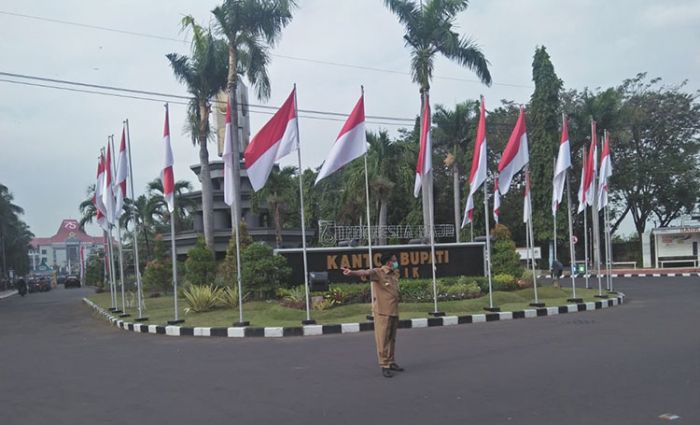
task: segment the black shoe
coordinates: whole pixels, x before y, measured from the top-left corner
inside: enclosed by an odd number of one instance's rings
[[[394,376],[395,375],[391,372],[390,368],[382,368],[382,375],[386,378],[390,378]]]
[[[404,370],[404,368],[399,366],[399,365],[395,363],[391,363],[393,364],[390,364],[389,369],[392,371],[403,372]]]

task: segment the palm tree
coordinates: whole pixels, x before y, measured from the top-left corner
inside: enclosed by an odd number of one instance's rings
[[[27,254],[33,234],[29,231],[29,227],[18,217],[23,214],[24,210],[14,203],[14,198],[8,187],[0,183],[0,244],[2,273],[0,273],[0,278],[7,277],[8,267],[8,263],[20,274],[26,272],[28,264],[28,258]]]
[[[449,110],[440,105],[436,106],[433,118],[436,125],[434,133],[434,146],[436,151],[443,151],[445,158],[443,162],[451,170],[453,186],[453,200],[456,237],[459,243],[459,230],[461,223],[460,178],[459,166],[469,166],[464,160],[469,157],[466,152],[468,142],[474,128],[473,124],[474,112],[478,105],[475,101],[458,103],[453,110]]]
[[[135,225],[139,226],[139,236],[143,235],[146,251],[146,257],[144,261],[148,261],[152,258],[152,253],[150,241],[155,235],[153,217],[157,203],[145,195],[141,195],[134,201],[127,197],[124,204],[125,212],[120,218],[120,226],[126,230],[128,226],[135,219]]]
[[[238,128],[238,118],[237,91],[239,74],[244,75],[255,88],[259,99],[270,98],[270,82],[267,69],[270,60],[269,48],[275,44],[281,35],[281,31],[292,19],[291,11],[296,5],[295,0],[224,0],[223,4],[212,11],[219,31],[228,39],[228,71],[227,84],[232,110],[232,128]],[[234,130],[233,156],[234,192],[234,214],[240,218],[240,157],[238,135]]]
[[[411,73],[413,81],[419,84],[421,97],[421,106],[429,92],[434,66],[434,61],[438,53],[473,71],[484,84],[491,85],[491,77],[488,67],[489,63],[480,49],[470,38],[462,37],[454,30],[456,15],[468,8],[469,0],[427,0],[423,6],[423,1],[418,4],[411,0],[384,0],[385,5],[395,14],[405,29],[404,41],[406,46],[411,49]],[[423,215],[424,223],[429,222],[428,209],[429,197],[428,190],[432,185],[431,177],[423,178]]]
[[[164,224],[170,222],[171,215],[168,210],[167,203],[165,199],[163,186],[161,178],[157,178],[147,184],[150,205],[148,209],[149,215],[144,218],[145,222],[149,220],[155,223]],[[190,210],[194,205],[193,201],[189,198],[182,196],[187,192],[192,191],[192,186],[188,181],[182,180],[176,180],[174,188],[175,206],[174,217],[176,230],[182,230],[182,227],[188,216]]]
[[[185,84],[192,97],[189,103],[188,124],[188,131],[192,137],[192,142],[199,145],[199,156],[201,168],[199,178],[201,183],[203,223],[205,242],[209,249],[214,250],[213,225],[213,188],[210,171],[207,144],[210,134],[209,118],[210,112],[210,99],[226,87],[227,71],[227,46],[225,41],[214,38],[210,29],[206,30],[194,22],[193,16],[185,16],[182,20],[183,30],[189,27],[193,33],[191,57],[183,56],[172,52],[166,56],[178,81]]]
[[[279,249],[282,243],[283,213],[287,212],[294,203],[297,197],[298,187],[294,179],[296,168],[291,166],[278,170],[273,170],[268,178],[267,183],[262,190],[253,194],[252,201],[253,210],[259,210],[260,201],[265,201],[269,209],[272,213],[275,227],[276,245]]]

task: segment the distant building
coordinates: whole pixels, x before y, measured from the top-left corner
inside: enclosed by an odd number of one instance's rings
[[[647,267],[652,264],[657,268],[662,268],[685,267],[696,268],[700,266],[700,226],[696,225],[690,225],[686,226],[664,227],[654,229],[650,232],[651,240],[649,244],[649,234],[645,234],[643,248],[644,266]],[[653,263],[651,257],[653,253]]]
[[[101,236],[97,237],[88,235],[81,229],[77,220],[71,219],[64,219],[55,235],[48,237],[37,237],[32,240],[29,252],[30,272],[37,273],[55,271],[62,273],[78,273],[80,269],[80,248],[83,247],[85,260],[91,253],[104,250],[105,238]]]

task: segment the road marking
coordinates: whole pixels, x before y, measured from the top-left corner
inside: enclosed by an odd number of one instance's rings
[[[665,420],[673,420],[680,419],[680,416],[670,413],[667,413],[660,415],[659,418]]]

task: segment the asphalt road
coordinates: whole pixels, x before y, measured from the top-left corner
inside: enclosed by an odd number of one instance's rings
[[[672,423],[700,424],[700,277],[684,278],[619,278],[616,286],[629,296],[621,307],[544,318],[398,331],[397,360],[407,371],[391,379],[382,378],[376,363],[372,333],[297,338],[249,339],[173,337],[125,332],[109,325],[79,301],[87,290],[58,288],[50,292],[0,300],[0,425],[30,424],[378,424],[652,424],[667,423],[658,416],[669,412],[681,417]]]

